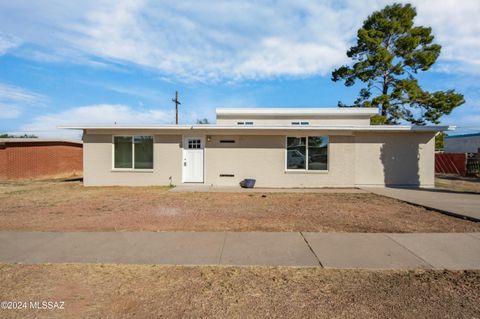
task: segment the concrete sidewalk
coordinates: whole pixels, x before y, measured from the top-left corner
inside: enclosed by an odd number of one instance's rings
[[[386,188],[363,188],[363,190],[371,192],[380,195],[397,199],[414,204],[430,208],[458,217],[465,218],[479,222],[480,222],[480,195],[478,194],[463,193],[440,189],[422,189],[400,188]]]
[[[0,232],[0,262],[9,263],[109,263],[199,265],[247,265],[317,267],[334,268],[393,269],[433,268],[438,269],[480,269],[480,233],[410,234],[374,234],[352,233],[246,232],[80,232],[65,233],[45,232],[5,232]]]

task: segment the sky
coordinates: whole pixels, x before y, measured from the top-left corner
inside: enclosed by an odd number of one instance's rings
[[[346,56],[347,49],[355,43],[356,32],[370,13],[393,2],[382,0],[352,0],[240,1],[96,0],[66,1],[0,0],[0,132],[15,134],[28,133],[43,137],[59,137],[80,138],[80,132],[56,129],[58,125],[81,124],[175,123],[173,98],[177,89],[180,95],[180,123],[192,123],[205,117],[214,123],[216,107],[336,107],[338,102],[352,103],[361,86],[347,88],[340,82],[331,82],[331,70],[352,62]],[[432,26],[435,42],[442,45],[442,52],[436,64],[429,71],[419,75],[420,84],[428,91],[454,89],[465,95],[466,103],[441,120],[442,124],[457,125],[456,134],[480,131],[480,0],[416,0],[410,1],[417,9],[416,25]]]

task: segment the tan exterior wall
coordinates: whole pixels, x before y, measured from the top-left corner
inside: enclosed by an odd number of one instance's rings
[[[253,118],[249,117],[241,118],[217,118],[216,123],[220,125],[237,125],[237,122],[242,121],[252,121],[256,125],[286,125],[290,126],[292,122],[307,122],[311,125],[370,125],[370,116],[364,118],[358,117],[354,118],[336,117],[331,117],[323,116],[318,118]]]
[[[175,185],[181,183],[181,159],[182,154],[180,146],[182,137],[179,135],[154,135],[154,169],[150,171],[122,171],[114,170],[112,164],[112,135],[108,134],[84,134],[84,185],[89,186],[123,185],[130,186],[168,185],[171,183]]]
[[[419,185],[425,187],[434,187],[434,133],[357,133],[355,139],[355,177],[356,185],[361,186],[406,185]]]
[[[213,135],[217,132],[205,132],[208,137],[204,153],[204,183],[208,185],[236,185],[245,178],[256,178],[258,187],[337,187],[403,185],[418,185],[429,187],[434,185],[434,133],[390,133],[384,132],[351,134],[347,132],[337,133],[331,132],[323,134],[311,132],[288,133],[289,136],[312,135],[330,135],[329,154],[329,168],[327,172],[319,172],[285,171],[285,135],[254,135]],[[84,134],[84,181],[87,186],[114,185],[178,185],[182,183],[182,135],[154,135],[154,169],[148,172],[130,171],[116,171],[112,169],[112,134]],[[220,144],[223,139],[236,141],[232,144]],[[233,174],[233,177],[221,177],[220,174]],[[128,133],[141,135],[146,133],[129,131]]]
[[[286,171],[285,166],[285,136],[243,136],[212,136],[211,141],[207,142],[205,154],[205,183],[216,185],[236,185],[245,178],[255,178],[257,187],[318,187],[327,186],[354,187],[354,174],[352,162],[354,155],[354,136],[330,136],[329,155],[329,172],[318,172]],[[236,139],[236,144],[219,144],[220,139]],[[234,177],[220,177],[220,174],[234,174]]]

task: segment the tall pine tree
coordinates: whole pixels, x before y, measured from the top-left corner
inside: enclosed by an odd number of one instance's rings
[[[414,26],[414,19],[417,11],[409,4],[393,4],[371,14],[364,22],[362,28],[357,31],[357,43],[347,51],[347,56],[356,62],[351,66],[343,66],[333,71],[332,76],[333,81],[343,80],[346,86],[353,86],[358,79],[367,85],[361,89],[353,107],[378,107],[380,115],[372,119],[372,124],[398,124],[401,119],[420,126],[429,123],[438,123],[441,116],[450,112],[465,102],[463,96],[453,90],[430,92],[423,90],[415,76],[421,71],[426,71],[436,62],[441,50],[441,46],[432,42],[434,38],[430,27]],[[349,106],[340,102],[338,106]]]

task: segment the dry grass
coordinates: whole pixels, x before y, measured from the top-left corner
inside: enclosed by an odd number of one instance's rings
[[[351,194],[333,193],[318,194],[284,193],[270,193],[264,195],[260,193],[171,193],[164,187],[84,187],[78,182],[33,182],[29,183],[0,184],[0,230],[75,231],[109,231],[122,230],[171,231],[177,230],[192,231],[329,231],[352,232],[451,232],[480,231],[480,224],[446,216],[436,212],[377,195],[356,193]]]
[[[149,318],[165,317],[170,318],[190,317],[241,318],[261,317],[306,318],[478,318],[480,314],[480,271],[374,271],[328,270],[316,268],[208,267],[177,267],[173,266],[61,264],[49,265],[5,265],[0,265],[0,300],[33,301],[65,301],[65,310],[0,310],[0,318],[128,318],[132,317]]]
[[[467,192],[480,193],[480,177],[464,177],[452,175],[437,175],[435,181],[435,186],[441,188],[447,189],[460,192]]]

